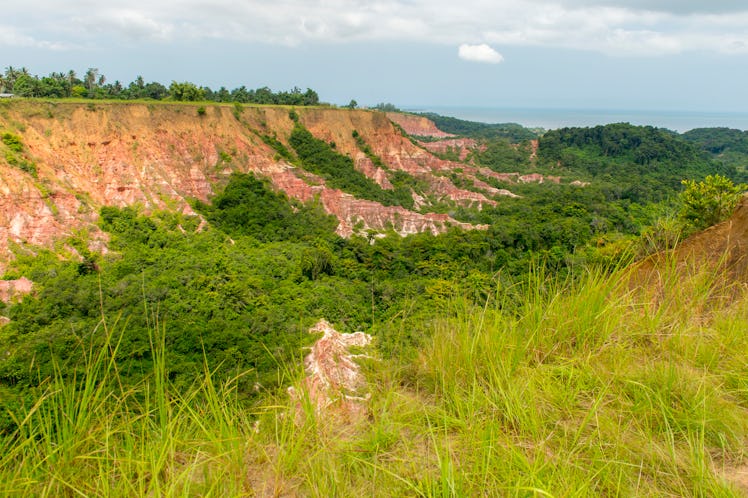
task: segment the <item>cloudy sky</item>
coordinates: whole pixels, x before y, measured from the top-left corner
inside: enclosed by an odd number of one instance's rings
[[[0,66],[25,66],[38,75],[73,69],[81,74],[89,67],[96,67],[111,80],[131,81],[140,74],[148,81],[189,81],[213,87],[268,86],[276,90],[313,87],[325,101],[343,104],[354,98],[362,105],[388,101],[401,106],[467,106],[748,112],[748,2],[744,0],[471,0],[199,0],[30,0],[23,2],[4,2],[0,19]]]

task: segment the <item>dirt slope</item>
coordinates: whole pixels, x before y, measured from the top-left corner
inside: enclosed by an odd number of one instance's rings
[[[693,275],[706,270],[729,286],[745,287],[748,283],[748,194],[745,194],[736,208],[731,218],[694,235],[684,241],[673,251],[655,254],[635,266],[632,275],[632,283],[636,286],[657,286],[662,277],[674,274],[679,275]]]

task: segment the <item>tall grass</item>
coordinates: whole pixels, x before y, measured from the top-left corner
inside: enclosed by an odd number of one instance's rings
[[[35,404],[13,415],[18,428],[15,433],[0,441],[0,495],[25,496],[242,496],[251,492],[251,486],[245,479],[230,477],[246,475],[245,450],[249,440],[246,432],[252,428],[250,416],[238,402],[235,378],[217,387],[208,370],[185,392],[178,392],[167,385],[165,372],[163,335],[156,327],[151,338],[154,355],[153,370],[139,385],[124,387],[119,378],[116,366],[118,327],[108,330],[103,321],[98,332],[106,335],[105,343],[99,349],[82,351],[85,373],[81,378],[68,378],[59,370],[39,387],[41,394]]]
[[[517,288],[498,288],[489,305],[476,306],[466,299],[452,299],[450,311],[433,318],[430,338],[415,362],[406,364],[397,356],[364,364],[371,390],[367,419],[342,425],[304,399],[292,403],[284,392],[267,394],[260,403],[249,408],[240,401],[236,379],[218,383],[207,368],[188,391],[177,391],[167,382],[160,325],[153,326],[154,371],[134,387],[120,385],[114,360],[118,324],[107,330],[107,347],[86,351],[86,376],[66,381],[61,373],[48,380],[36,403],[14,414],[19,430],[0,442],[0,496],[506,496],[529,497],[592,496],[741,496],[740,470],[748,466],[744,452],[748,433],[748,300],[744,294],[726,305],[711,275],[703,271],[685,279],[671,264],[653,291],[630,290],[623,275],[590,271],[575,280],[561,281],[536,272]],[[288,383],[298,380],[301,371],[288,373]],[[407,324],[393,323],[391,327],[400,331]]]

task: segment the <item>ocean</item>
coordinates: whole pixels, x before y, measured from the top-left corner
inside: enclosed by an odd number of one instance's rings
[[[565,127],[583,127],[623,122],[638,125],[648,125],[672,130],[681,133],[695,128],[710,127],[725,127],[743,130],[748,130],[748,112],[705,112],[683,111],[641,111],[619,110],[575,109],[504,108],[458,107],[436,106],[424,106],[403,109],[412,112],[434,112],[441,115],[454,117],[471,121],[490,123],[517,123],[529,128],[555,129]]]

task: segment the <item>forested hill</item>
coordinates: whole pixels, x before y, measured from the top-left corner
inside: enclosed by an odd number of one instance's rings
[[[723,127],[721,128],[701,128],[690,130],[682,135],[685,139],[710,153],[715,159],[729,165],[735,166],[739,170],[748,171],[748,131],[744,131]]]
[[[706,152],[674,132],[649,126],[638,126],[622,123],[588,128],[564,128],[547,132],[539,140],[539,158],[550,165],[554,164],[606,184],[622,192],[623,196],[635,201],[651,200],[662,200],[679,188],[681,180],[716,173],[741,181],[746,177],[733,166],[716,161]]]

